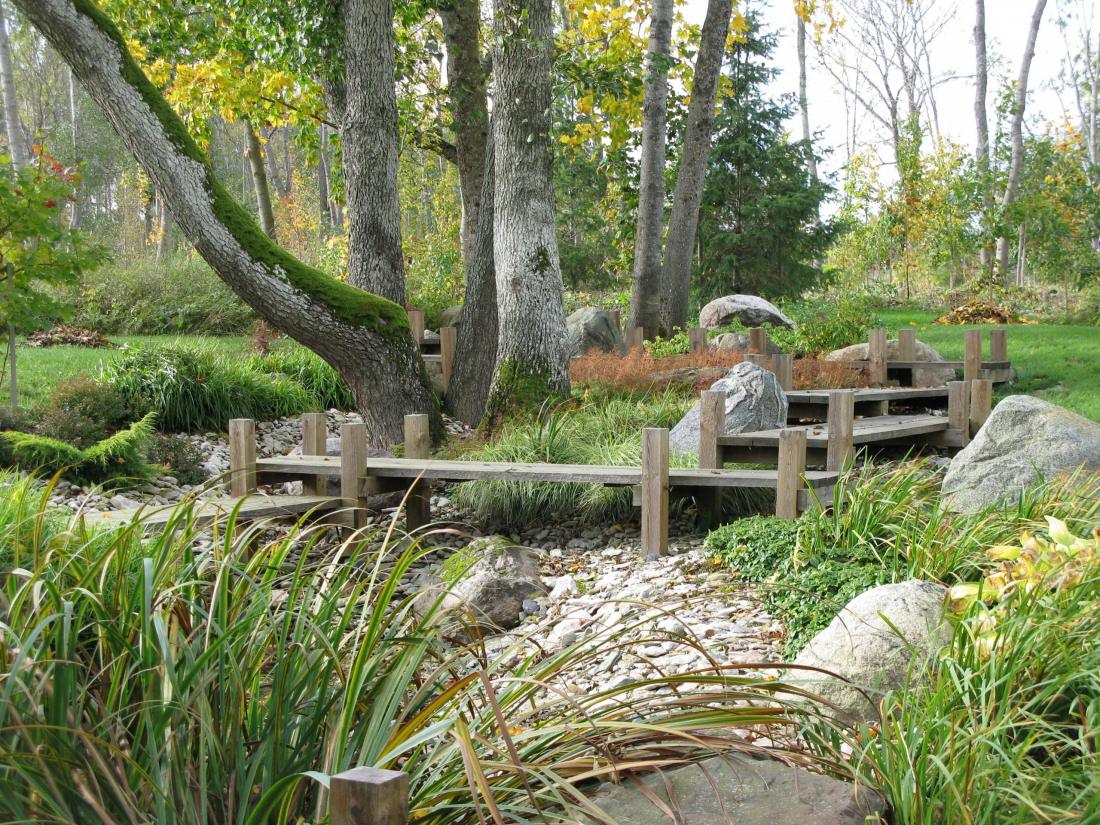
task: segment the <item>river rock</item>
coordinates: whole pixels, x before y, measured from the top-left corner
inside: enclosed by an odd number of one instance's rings
[[[868,818],[881,814],[885,808],[882,798],[871,790],[775,761],[731,753],[709,758],[698,764],[645,774],[640,781],[680,817],[673,820],[660,810],[648,795],[631,782],[619,784],[603,783],[592,796],[592,801],[617,821],[634,825],[668,825],[674,821],[690,825],[707,825],[730,822],[740,825],[864,825]]]
[[[566,318],[567,332],[567,346],[571,356],[582,355],[592,350],[621,353],[625,351],[625,343],[610,314],[596,307],[581,307]]]
[[[795,323],[772,303],[757,296],[739,294],[721,297],[711,301],[702,308],[699,317],[699,326],[705,328],[719,328],[737,321],[749,327],[758,327],[768,325],[793,328]]]
[[[786,396],[773,373],[749,362],[743,362],[736,365],[722,378],[712,384],[709,389],[725,393],[725,434],[729,435],[781,427],[786,423],[788,405]],[[669,443],[671,452],[698,453],[700,418],[700,405],[698,401],[670,432]]]
[[[929,362],[930,366],[917,368],[912,371],[912,387],[939,387],[955,379],[955,369],[948,367],[936,367],[931,365],[937,362],[943,362],[943,358],[936,350],[918,339],[915,343],[915,361]],[[853,361],[866,360],[869,356],[869,343],[859,343],[828,353],[824,359],[830,361]],[[887,360],[899,360],[898,340],[890,339],[887,343]]]
[[[463,308],[461,305],[447,307],[439,314],[439,324],[440,328],[451,326],[458,326],[461,324]]]
[[[938,583],[919,580],[908,581],[878,586],[864,592],[848,603],[825,629],[819,632],[796,658],[793,664],[825,670],[842,678],[796,670],[789,671],[786,680],[832,703],[836,708],[826,708],[826,712],[846,720],[878,721],[878,701],[885,692],[900,688],[930,665],[936,654],[949,641],[951,630],[944,611],[946,588]]]
[[[957,512],[975,512],[992,503],[1014,503],[1027,487],[1042,478],[1049,480],[1082,467],[1092,471],[1100,471],[1100,425],[1066,409],[1031,396],[1014,395],[1000,401],[969,445],[953,457],[942,484],[942,490],[949,508]]]
[[[545,595],[546,589],[540,578],[536,552],[513,544],[500,535],[473,540],[464,551],[476,559],[452,587],[443,600],[442,607],[444,611],[465,614],[476,622],[483,632],[512,629],[521,622],[524,602]],[[446,579],[448,574],[443,570],[442,579]]]

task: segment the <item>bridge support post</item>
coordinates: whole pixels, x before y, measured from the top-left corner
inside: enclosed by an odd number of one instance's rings
[[[803,485],[803,476],[806,464],[807,435],[805,429],[782,429],[779,435],[778,462],[779,460],[776,500],[776,517],[791,520],[798,518],[798,504],[799,492]]]
[[[246,496],[256,491],[256,444],[255,421],[251,419],[231,419],[228,425],[230,464],[230,473],[229,486],[231,495],[237,497]]]
[[[969,418],[970,433],[973,437],[982,426],[991,414],[992,408],[992,394],[993,382],[989,379],[981,378],[973,380],[971,384]]]
[[[827,444],[827,459],[826,470],[843,472],[850,468],[854,459],[854,449],[853,440],[855,397],[853,392],[849,390],[829,391],[827,414],[828,439]]]
[[[707,390],[700,394],[700,416],[699,467],[703,469],[722,469],[721,448],[718,443],[718,437],[724,433],[725,407],[725,393]],[[698,488],[695,495],[699,520],[703,525],[710,526],[720,522],[723,489],[719,487]]]
[[[669,480],[669,430],[662,428],[645,428],[642,433],[641,503],[641,536],[643,557],[667,556],[668,544]]]
[[[402,772],[366,767],[358,767],[330,777],[330,811],[329,820],[332,825],[398,825],[408,822],[409,792],[409,776]]]
[[[302,445],[301,452],[303,456],[325,456],[327,452],[327,416],[323,413],[306,413],[301,416],[302,426]],[[327,495],[327,476],[319,475],[311,478],[304,478],[302,484],[304,495]]]
[[[979,378],[982,370],[982,335],[981,330],[967,330],[965,334],[965,351],[963,381],[973,381]]]
[[[445,393],[449,390],[449,386],[453,373],[455,356],[457,348],[457,329],[454,325],[440,328],[440,350],[443,388]]]
[[[970,398],[971,390],[969,381],[953,381],[948,383],[948,425],[950,429],[958,432],[961,446],[965,447],[970,442]]]
[[[362,423],[346,423],[341,426],[341,490],[342,506],[347,509],[346,523],[355,528],[362,527],[365,523],[366,500],[362,497],[363,477],[367,468],[367,440],[366,425]]]
[[[705,351],[708,349],[707,332],[704,328],[693,328],[688,331],[690,347],[690,352]]]
[[[425,414],[411,414],[404,417],[405,457],[411,459],[430,459],[430,443],[429,416]],[[430,486],[428,482],[421,480],[411,483],[406,499],[406,530],[411,532],[430,522]]]

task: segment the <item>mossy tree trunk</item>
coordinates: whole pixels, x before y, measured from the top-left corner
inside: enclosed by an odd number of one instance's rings
[[[493,245],[495,170],[493,155],[494,142],[491,127],[483,158],[482,185],[474,245],[464,257],[466,281],[462,323],[459,327],[455,367],[447,397],[448,411],[467,423],[476,424],[483,418],[496,362],[499,331]]]
[[[551,0],[494,0],[496,94],[493,118],[495,173],[493,236],[499,325],[497,362],[487,410],[492,415],[515,400],[532,401],[569,390],[562,279],[554,224],[550,135],[552,39]]]
[[[403,305],[405,301],[405,278],[400,226],[400,208],[398,190],[398,147],[396,94],[394,80],[393,8],[391,0],[343,0],[342,7],[344,38],[344,82],[340,132],[347,201],[348,229],[349,283]]]
[[[401,441],[404,413],[435,411],[418,346],[413,342],[402,306],[335,280],[307,266],[273,243],[244,209],[229,196],[177,116],[131,58],[115,25],[88,0],[14,0],[15,4],[67,62],[167,202],[180,229],[222,280],[263,318],[319,354],[339,371],[352,388],[372,441],[378,445]]]

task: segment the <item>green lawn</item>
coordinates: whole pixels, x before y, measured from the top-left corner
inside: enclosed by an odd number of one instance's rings
[[[1007,326],[1008,355],[1017,377],[1012,384],[1002,385],[996,391],[996,398],[1011,394],[1031,394],[1067,408],[1100,422],[1100,328],[1088,326],[1037,324]],[[880,314],[890,337],[895,337],[898,327],[911,326],[918,330],[917,337],[937,350],[946,360],[962,359],[964,354],[964,331],[970,329],[991,330],[995,326],[946,326],[932,324],[935,313],[906,310],[882,310]],[[983,338],[984,354],[988,358],[988,335]]]
[[[37,348],[21,345],[17,347],[20,407],[32,408],[47,400],[58,383],[76,376],[95,376],[102,365],[117,355],[119,349],[97,349],[68,346]],[[251,339],[247,337],[185,336],[110,336],[110,340],[119,346],[126,345],[177,344],[216,350],[227,355],[246,354],[251,349]],[[6,401],[8,389],[5,381],[3,396]]]

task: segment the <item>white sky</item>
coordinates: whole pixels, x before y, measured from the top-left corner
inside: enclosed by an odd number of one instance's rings
[[[959,77],[938,87],[936,97],[941,128],[945,136],[971,147],[974,143],[973,85],[974,53],[972,38],[974,19],[974,0],[940,0],[943,9],[954,9],[954,17],[932,46],[931,55],[934,73],[950,72]],[[1067,48],[1057,21],[1059,9],[1065,0],[1048,0],[1031,70],[1027,116],[1028,126],[1041,129],[1046,122],[1061,123],[1066,113],[1054,86]],[[989,118],[993,129],[993,101],[1003,76],[1016,77],[1035,0],[986,0],[987,39],[990,63]],[[845,162],[845,102],[831,76],[817,64],[816,49],[811,45],[808,89],[811,129],[822,131],[825,146],[834,150],[824,168],[835,171]],[[751,0],[751,5],[761,11],[766,28],[780,34],[774,58],[776,66],[783,71],[774,84],[774,91],[796,93],[798,76],[794,32],[794,15],[791,0]],[[707,0],[687,0],[682,11],[691,22],[702,23]],[[861,115],[870,143],[875,141],[874,125],[866,115]],[[1100,22],[1100,0],[1083,0],[1082,6],[1092,2],[1094,19]],[[792,119],[790,130],[800,136],[801,126]],[[1066,98],[1065,105],[1072,107],[1072,100]]]

